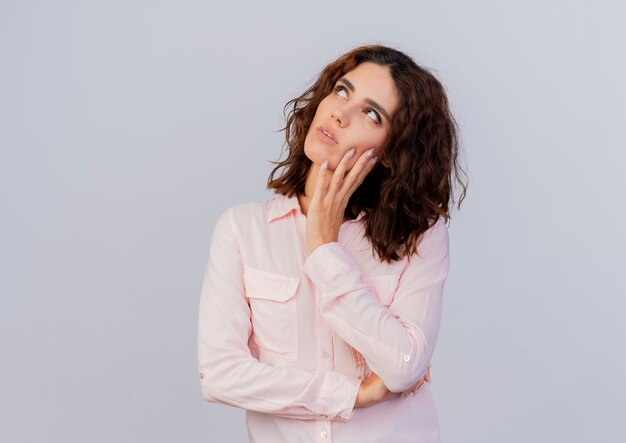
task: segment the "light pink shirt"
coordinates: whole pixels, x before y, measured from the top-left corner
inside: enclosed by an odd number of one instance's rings
[[[424,375],[434,350],[439,330],[444,285],[449,269],[448,229],[442,217],[427,231],[419,249],[421,256],[389,263],[376,261],[364,232],[363,214],[341,225],[338,241],[322,245],[309,254],[305,241],[306,217],[302,212],[297,198],[278,195],[270,200],[233,206],[221,214],[215,225],[200,298],[198,333],[198,359],[201,390],[205,400],[246,409],[246,422],[250,441],[259,443],[302,442],[338,443],[359,442],[439,442],[438,419],[429,384],[424,382],[414,396],[399,397],[365,408],[353,408],[362,379],[375,371],[390,391],[401,392],[411,387]]]

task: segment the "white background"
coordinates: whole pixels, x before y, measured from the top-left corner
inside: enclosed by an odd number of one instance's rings
[[[626,226],[624,163],[626,159],[626,7],[622,1],[428,2],[298,2],[114,1],[1,1],[0,6],[0,439],[9,442],[247,442],[243,410],[203,401],[197,376],[196,335],[199,294],[213,226],[218,215],[231,205],[272,198],[265,186],[272,164],[282,153],[283,104],[306,89],[325,65],[358,44],[379,43],[397,47],[434,72],[445,85],[462,132],[463,160],[470,178],[468,196],[450,222],[451,263],[439,340],[432,363],[432,383],[444,443],[626,442],[625,400]]]

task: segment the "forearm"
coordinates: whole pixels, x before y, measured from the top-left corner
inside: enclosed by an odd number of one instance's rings
[[[449,267],[448,236],[446,225],[441,221],[424,236],[420,257],[414,256],[407,260],[400,276],[390,275],[398,283],[391,305],[385,306],[372,290],[358,265],[338,242],[332,242],[319,247],[310,254],[302,267],[316,287],[319,295],[320,312],[324,320],[350,345],[363,355],[369,367],[380,376],[391,391],[402,392],[417,382],[425,373],[432,356],[438,335],[442,308],[443,290]]]
[[[425,373],[432,356],[435,342],[428,342],[422,330],[416,325],[404,320],[384,305],[380,301],[367,285],[355,282],[351,290],[338,289],[336,293],[330,292],[321,294],[321,298],[326,300],[320,307],[322,317],[342,339],[362,354],[371,370],[380,376],[391,392],[402,392],[415,384]],[[437,333],[430,331],[431,337]],[[431,316],[440,314],[431,312]]]
[[[252,332],[251,313],[244,287],[242,263],[231,209],[220,216],[215,227],[201,291],[198,322],[198,365],[201,387],[204,398],[209,401],[223,403],[250,410],[299,419],[314,419],[324,416],[329,419],[346,420],[351,416],[360,383],[360,379],[333,371],[319,371],[313,372],[296,368],[277,367],[261,362],[251,354],[248,344]]]
[[[331,420],[346,421],[351,417],[360,386],[360,380],[334,371],[318,371],[312,372],[286,367],[276,367],[259,362],[243,353],[222,351],[212,354],[210,346],[201,351],[199,365],[203,397],[209,401],[275,415],[305,420],[327,418]]]

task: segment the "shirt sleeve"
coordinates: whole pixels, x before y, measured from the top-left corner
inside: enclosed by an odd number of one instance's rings
[[[277,367],[260,362],[252,356],[247,343],[252,331],[250,309],[245,293],[243,282],[243,270],[237,234],[233,220],[233,206],[218,218],[213,232],[208,263],[205,270],[199,306],[198,339],[198,360],[201,389],[204,398],[208,401],[279,416],[306,420],[319,419],[346,421],[352,417],[361,380],[335,371],[320,370],[312,372],[295,368]]]
[[[365,280],[359,267],[338,242],[330,242],[316,248],[305,261],[303,269],[320,292],[320,308],[322,317],[335,331],[343,339],[362,354],[371,370],[379,376],[391,392],[403,392],[415,384],[426,372],[436,343],[440,324],[444,284],[449,271],[449,245],[448,228],[441,219],[424,233],[418,250],[420,254],[411,256],[400,277],[393,301],[388,308],[381,302]]]

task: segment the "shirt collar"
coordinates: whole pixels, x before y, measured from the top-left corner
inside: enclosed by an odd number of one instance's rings
[[[267,223],[284,216],[293,212],[302,214],[301,208],[296,194],[290,197],[288,197],[282,194],[277,194],[274,198],[269,201],[269,208],[266,219]],[[355,222],[360,220],[365,214],[364,210],[359,213],[356,219],[352,220],[347,220],[346,223]]]

